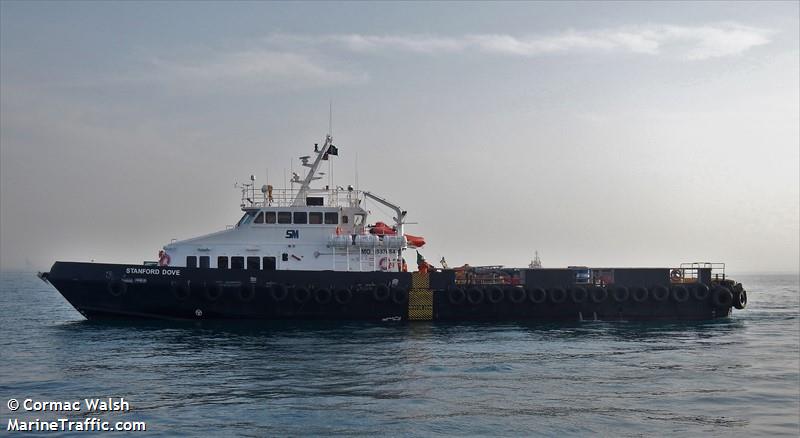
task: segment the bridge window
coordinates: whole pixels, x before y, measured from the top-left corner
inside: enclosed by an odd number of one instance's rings
[[[189,268],[196,268],[197,266],[197,257],[195,256],[187,256],[186,259],[186,267]]]
[[[264,223],[264,212],[259,212],[254,221],[255,224],[260,224]]]
[[[199,267],[202,268],[209,268],[210,266],[210,257],[208,256],[200,256],[199,259]]]
[[[263,269],[267,271],[272,271],[276,270],[276,258],[274,257],[263,257]]]
[[[282,256],[282,261],[287,262],[288,260],[288,253],[283,253]]]
[[[257,256],[248,256],[246,260],[247,264],[247,269],[250,270],[259,270],[260,268],[260,258]]]
[[[309,223],[312,224],[322,224],[322,218],[323,220],[322,212],[310,212],[309,215]]]
[[[243,216],[239,221],[237,224],[237,228],[238,227],[242,225],[245,225],[251,222],[255,216],[256,212],[248,212],[243,215]]]
[[[343,224],[347,224],[349,221],[349,217],[347,215],[343,215],[342,218],[342,222]]]
[[[217,260],[217,268],[220,269],[228,269],[228,257],[226,256],[219,256]]]
[[[242,256],[235,256],[231,257],[231,269],[240,269],[238,270],[244,269],[244,257]]]
[[[272,211],[267,211],[265,214],[265,223],[272,224],[276,223],[276,212]]]
[[[281,224],[291,224],[292,217],[291,212],[279,212],[278,215],[278,223]]]
[[[326,212],[324,217],[325,221],[325,224],[338,224],[338,213],[334,212]]]
[[[295,212],[294,215],[294,224],[305,224],[308,222],[307,217],[307,213],[305,212]]]

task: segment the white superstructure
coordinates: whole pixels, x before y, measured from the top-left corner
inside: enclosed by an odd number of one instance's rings
[[[295,174],[291,181],[293,185],[299,184],[299,188],[280,190],[266,184],[256,191],[254,179],[242,186],[242,200],[241,207],[245,214],[233,228],[185,240],[177,241],[165,245],[158,264],[174,266],[229,269],[274,270],[392,271],[403,270],[403,249],[425,245],[421,238],[404,235],[403,228],[406,212],[382,198],[353,188],[329,187],[314,190],[310,185],[321,177],[316,175],[321,162],[339,153],[332,143],[332,137],[328,134],[322,147],[315,146],[315,156],[301,156],[302,165],[310,169],[304,179]],[[368,211],[363,207],[367,198],[395,210],[394,227],[371,228],[368,224]]]

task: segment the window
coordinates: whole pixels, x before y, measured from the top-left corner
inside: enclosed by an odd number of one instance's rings
[[[276,212],[272,211],[267,211],[265,215],[265,223],[272,224],[276,223]]]
[[[282,256],[282,261],[287,262],[288,260],[288,253],[283,253]]]
[[[322,218],[323,220],[322,212],[313,212],[309,213],[309,223],[312,224],[322,224]]]
[[[239,226],[248,224],[254,217],[256,213],[257,212],[248,212],[243,215],[243,216],[239,221],[236,226],[239,227]]]
[[[279,212],[278,215],[278,223],[281,224],[290,224],[291,222],[291,212]]]
[[[295,212],[294,215],[294,224],[306,224],[307,222],[307,213],[305,212]]]
[[[325,224],[338,224],[338,213],[334,212],[326,212],[324,217],[325,221]]]
[[[228,269],[228,257],[226,256],[219,256],[217,260],[217,268],[220,269]]]
[[[238,270],[244,269],[244,257],[240,256],[235,256],[231,257],[231,269],[240,269]]]
[[[210,257],[208,256],[200,256],[199,259],[199,267],[202,268],[209,268],[210,266]]]
[[[365,216],[364,214],[356,214],[354,218],[354,224],[356,225],[360,225],[364,222]]]
[[[342,222],[343,224],[347,224],[349,221],[349,217],[347,215],[343,215],[342,218]]]
[[[186,259],[186,267],[189,268],[196,268],[197,266],[197,257],[195,256],[187,256]]]
[[[255,224],[263,224],[264,222],[264,212],[259,212],[254,221]]]
[[[257,256],[248,256],[246,260],[247,264],[247,269],[250,270],[259,270],[260,268],[260,258]]]
[[[272,271],[276,270],[276,258],[274,257],[263,257],[263,269],[267,271]]]

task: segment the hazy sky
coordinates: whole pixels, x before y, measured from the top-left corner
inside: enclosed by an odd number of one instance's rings
[[[239,219],[239,194],[232,184],[253,174],[282,188],[283,172],[327,133],[329,100],[334,101],[334,138],[341,151],[333,174],[337,185],[353,183],[357,153],[359,186],[391,199],[409,211],[408,233],[424,235],[429,243],[422,253],[431,261],[524,266],[538,249],[545,265],[670,266],[685,261],[725,261],[731,271],[798,271],[800,247],[800,35],[798,2],[714,3],[367,3],[1,2],[0,14],[0,268],[47,268],[56,260],[135,262],[155,259],[158,249],[172,238],[185,238],[223,228]]]

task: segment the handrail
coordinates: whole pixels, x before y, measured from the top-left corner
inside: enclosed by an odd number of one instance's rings
[[[241,187],[242,191],[242,196],[240,206],[243,210],[254,208],[273,207],[286,207],[297,206],[297,196],[304,192],[307,198],[314,197],[323,197],[325,207],[356,207],[360,206],[363,196],[363,192],[357,190],[333,189],[309,189],[305,190],[295,189],[276,189],[272,188],[265,191],[256,191],[252,184],[246,184]],[[305,206],[305,199],[303,199],[303,202]]]

